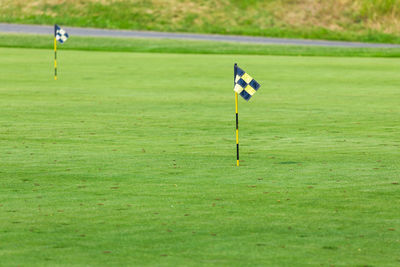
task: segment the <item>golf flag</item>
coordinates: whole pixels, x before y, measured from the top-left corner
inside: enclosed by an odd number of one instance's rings
[[[260,87],[260,84],[249,75],[243,70],[236,65],[235,66],[235,82],[234,91],[239,94],[247,101],[249,100]]]
[[[239,127],[238,106],[238,94],[240,94],[246,101],[250,101],[249,100],[260,87],[260,84],[249,75],[245,71],[238,67],[236,63],[234,65],[234,83],[235,99],[236,121],[236,143],[237,157],[237,161],[236,165],[239,166]]]
[[[67,32],[61,28],[56,24],[55,25],[55,36],[56,40],[60,42],[60,43],[64,43],[68,38],[69,36]]]
[[[69,36],[67,32],[61,28],[56,24],[54,26],[54,80],[57,80],[57,41],[61,43],[61,44],[65,42],[67,40]]]

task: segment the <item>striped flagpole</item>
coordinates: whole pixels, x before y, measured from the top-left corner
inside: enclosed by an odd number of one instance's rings
[[[238,94],[239,93],[235,92],[235,102],[236,120],[236,141],[237,159],[237,166],[239,166],[239,131],[238,122],[239,124],[238,117]],[[235,81],[237,73],[237,65],[235,62],[234,69],[234,87],[235,85]]]
[[[57,47],[56,30],[56,24],[54,27],[54,80],[57,80]]]

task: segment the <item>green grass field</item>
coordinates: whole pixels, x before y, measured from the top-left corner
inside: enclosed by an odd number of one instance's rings
[[[71,36],[72,40],[58,47],[63,50],[74,50],[120,52],[178,53],[181,54],[216,54],[245,55],[273,55],[296,56],[313,56],[346,57],[400,57],[400,48],[360,48],[338,47],[310,46],[274,45],[225,42],[183,40],[128,38],[109,38],[89,37]],[[44,35],[0,34],[0,47],[53,49],[53,37]]]
[[[282,56],[226,55],[108,52],[59,50],[59,81],[53,81],[52,49],[0,48],[0,266],[167,266],[254,266],[399,266],[400,228],[399,208],[400,105],[400,60],[396,58],[296,57]],[[235,167],[234,95],[232,89],[232,73],[235,61],[261,83],[262,87],[250,102],[240,101],[241,167]]]

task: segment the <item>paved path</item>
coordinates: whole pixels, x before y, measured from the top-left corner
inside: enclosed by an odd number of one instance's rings
[[[143,38],[179,39],[197,40],[246,43],[263,44],[288,45],[324,46],[333,47],[352,47],[365,48],[369,47],[382,48],[391,48],[395,47],[400,48],[400,45],[365,43],[352,42],[330,41],[313,40],[293,39],[258,37],[239,36],[229,35],[203,34],[177,33],[156,32],[148,31],[113,30],[88,28],[68,27],[64,25],[62,27],[72,36],[87,36],[110,37]],[[14,24],[0,23],[0,32],[7,33],[42,34],[53,34],[54,26],[30,25]]]

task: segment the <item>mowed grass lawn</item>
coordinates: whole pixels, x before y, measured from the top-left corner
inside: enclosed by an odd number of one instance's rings
[[[53,81],[52,50],[0,48],[0,266],[66,266],[187,265],[342,266],[400,266],[399,162],[400,152],[400,59],[362,58],[207,55],[73,51],[59,50],[59,81]],[[236,168],[233,78],[233,65],[235,61],[263,85],[249,103],[239,100],[241,156],[241,166]]]

